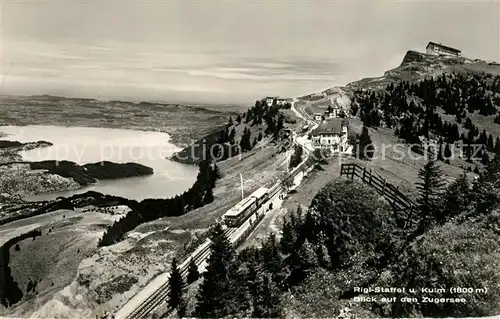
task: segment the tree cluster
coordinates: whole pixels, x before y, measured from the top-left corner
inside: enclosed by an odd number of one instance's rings
[[[440,280],[448,285],[458,284],[463,276],[454,277],[454,271],[447,271],[448,263],[432,265],[432,256],[420,248],[423,236],[451,221],[469,222],[471,216],[488,215],[500,205],[500,157],[496,157],[477,181],[471,184],[465,173],[446,187],[443,182],[441,171],[433,159],[420,171],[418,184],[418,204],[413,213],[408,215],[415,227],[402,227],[397,221],[397,215],[404,215],[408,212],[396,212],[372,189],[356,181],[339,179],[330,183],[315,196],[308,210],[304,213],[300,206],[283,221],[282,235],[279,240],[272,234],[262,244],[262,248],[247,248],[238,253],[233,249],[219,224],[211,232],[211,252],[206,271],[202,275],[203,281],[199,289],[194,310],[190,315],[203,318],[220,317],[283,317],[286,293],[300,286],[307,278],[321,270],[336,275],[353,268],[364,273],[366,285],[376,284],[391,287],[429,287],[428,273],[439,276]],[[376,315],[399,317],[419,313],[428,316],[454,314],[485,314],[484,305],[488,298],[479,298],[482,307],[476,309],[477,304],[462,307],[451,312],[449,304],[413,304],[391,303],[382,305],[372,304],[367,306]],[[353,284],[349,281],[342,283],[334,282],[347,289],[340,294],[345,299],[356,295],[350,288]],[[475,280],[474,274],[469,274],[467,280]]]
[[[411,83],[404,81],[397,84],[390,83],[382,93],[369,90],[358,90],[355,94],[355,107],[360,109],[360,116],[365,125],[374,127],[383,126],[396,129],[396,134],[409,143],[418,143],[418,136],[423,136],[428,139],[433,135],[444,137],[447,143],[453,143],[460,138],[458,125],[466,119],[468,114],[477,112],[481,115],[489,116],[497,114],[500,103],[500,76],[493,77],[488,74],[444,74],[435,78],[429,78],[416,83]],[[442,112],[454,116],[457,123],[450,123],[442,120],[438,112]]]
[[[266,124],[265,134],[272,135],[275,139],[279,137],[279,132],[283,129],[284,125],[284,118],[283,114],[279,112],[280,107],[275,104],[271,106],[268,106],[265,100],[257,100],[254,105],[247,111],[246,116],[245,122],[253,126],[256,125]]]
[[[411,287],[417,288],[417,298],[426,295],[418,292],[418,288],[441,285],[448,287],[457,287],[465,285],[484,285],[485,281],[491,282],[490,287],[497,287],[499,280],[495,267],[483,266],[494,262],[488,257],[493,253],[497,254],[500,248],[489,244],[479,248],[480,243],[493,243],[498,241],[498,232],[491,227],[492,222],[499,219],[500,197],[500,185],[497,183],[500,177],[500,157],[496,156],[489,164],[486,170],[471,184],[465,173],[446,187],[443,186],[442,173],[432,160],[420,171],[419,194],[416,229],[406,239],[400,250],[394,255],[399,256],[388,269],[393,275],[392,280],[383,284],[392,286]],[[492,315],[498,302],[498,292],[486,294],[451,294],[447,292],[440,294],[439,298],[460,297],[468,298],[468,302],[463,304],[443,303],[439,304],[427,303],[395,303],[386,309],[378,308],[381,316],[405,317],[419,313],[423,316],[442,317],[484,316]]]
[[[302,146],[298,145],[296,145],[295,148],[293,155],[292,155],[290,160],[289,167],[291,169],[296,167],[302,162],[303,150]]]
[[[331,184],[316,196],[308,212],[303,212],[300,206],[288,217],[284,219],[282,235],[280,241],[272,234],[263,243],[261,248],[247,248],[237,254],[228,242],[220,225],[215,226],[211,235],[211,251],[206,272],[202,274],[203,282],[200,287],[193,316],[204,318],[213,317],[281,317],[283,312],[283,295],[290,289],[300,284],[311,274],[321,268],[331,271],[348,267],[353,256],[361,249],[373,250],[382,254],[382,245],[372,245],[378,239],[387,244],[386,230],[391,228],[389,208],[374,191],[361,184],[351,181],[338,181]],[[350,195],[344,197],[339,190]],[[362,191],[363,196],[359,196],[358,190]],[[339,203],[332,207],[331,202]]]
[[[375,149],[368,131],[368,128],[364,125],[362,129],[362,131],[361,135],[357,138],[356,143],[354,146],[354,156],[363,160],[371,160],[373,157],[375,150]]]

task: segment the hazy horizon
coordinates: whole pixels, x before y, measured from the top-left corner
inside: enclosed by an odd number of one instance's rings
[[[1,3],[2,17],[1,50],[2,64],[2,93],[22,95],[44,94],[112,100],[155,101],[214,104],[247,103],[266,95],[292,97],[320,91],[332,86],[341,85],[365,77],[381,76],[385,70],[398,66],[407,50],[423,51],[430,40],[462,49],[464,56],[500,61],[500,5],[497,1],[482,2],[342,1],[290,1],[286,2],[200,1],[127,2],[123,1],[92,2],[70,1],[53,1],[5,2]]]

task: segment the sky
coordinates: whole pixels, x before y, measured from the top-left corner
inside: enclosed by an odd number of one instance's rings
[[[367,77],[382,75],[385,70],[398,66],[407,50],[424,51],[428,41],[439,42],[462,50],[464,56],[500,61],[500,0],[482,2],[478,1],[313,1],[256,0],[238,1],[187,0],[181,1],[80,1],[0,0],[1,18],[0,48],[1,88],[3,94],[47,94],[77,97],[90,97],[107,100],[111,99],[199,103],[249,103],[264,96],[296,97]]]

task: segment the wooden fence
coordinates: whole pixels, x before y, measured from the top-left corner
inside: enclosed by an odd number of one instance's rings
[[[407,212],[404,217],[400,215],[397,217],[404,219],[404,223],[407,227],[411,227],[412,221],[412,212],[416,205],[416,204],[393,185],[386,181],[387,180],[371,169],[366,168],[354,163],[341,164],[341,171],[340,175],[351,179],[358,178],[364,183],[372,187],[380,194],[385,197],[392,206],[395,212]]]

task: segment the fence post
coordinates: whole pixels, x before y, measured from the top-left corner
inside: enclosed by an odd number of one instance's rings
[[[409,227],[410,229],[413,225],[412,216],[413,218],[413,208],[410,208],[410,211],[408,215],[407,216],[407,224],[406,222],[407,226],[409,224],[408,228]]]

